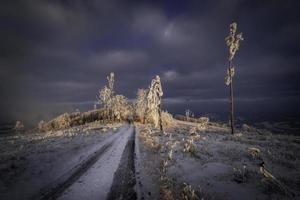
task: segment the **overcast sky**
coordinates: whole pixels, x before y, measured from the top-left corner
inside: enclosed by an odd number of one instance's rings
[[[182,112],[187,108],[191,108],[197,115],[212,114],[219,115],[228,111],[228,89],[224,82],[227,64],[227,48],[224,39],[228,34],[228,25],[234,21],[238,23],[238,32],[243,32],[244,38],[234,60],[236,75],[234,79],[234,94],[237,102],[236,111],[241,117],[250,118],[254,115],[267,114],[281,118],[299,116],[300,62],[300,1],[278,0],[267,1],[261,0],[241,1],[227,0],[188,1],[184,0],[148,1],[88,0],[57,1],[29,0],[27,1],[5,0],[0,2],[0,83],[1,97],[0,104],[1,112],[0,121],[20,119],[19,120],[36,122],[75,109],[85,110],[92,108],[98,90],[105,85],[106,75],[113,70],[116,80],[116,92],[133,99],[138,88],[147,88],[155,74],[161,76],[164,93],[163,107],[174,114]]]

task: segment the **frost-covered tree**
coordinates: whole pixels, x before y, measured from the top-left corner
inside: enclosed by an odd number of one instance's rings
[[[16,123],[14,129],[14,130],[19,131],[24,129],[24,125],[23,122],[19,121],[16,121]]]
[[[190,110],[188,109],[185,111],[186,121],[190,121],[188,120],[192,117],[193,119],[194,115],[193,112]]]
[[[104,114],[107,119],[113,121],[117,120],[118,121],[124,120],[128,118],[132,113],[130,103],[129,105],[128,100],[125,96],[121,95],[115,95],[114,88],[114,84],[115,82],[114,77],[114,73],[110,73],[109,77],[108,75],[107,77],[108,85],[106,85],[100,90],[99,91],[99,95],[98,93],[97,98],[99,102],[102,106],[104,110]]]
[[[227,72],[227,76],[225,77],[225,81],[226,85],[230,87],[230,99],[229,97],[230,105],[230,117],[231,133],[234,134],[234,117],[233,98],[233,84],[232,82],[234,74],[234,69],[232,65],[232,61],[238,49],[239,49],[240,41],[244,40],[242,34],[243,33],[236,34],[237,27],[237,23],[233,22],[235,23],[230,24],[230,28],[229,26],[230,31],[229,36],[225,38],[226,44],[229,48],[228,67]]]
[[[114,85],[114,73],[112,72],[111,71],[110,76],[107,76],[108,84],[109,89],[112,91],[112,95],[114,92],[113,93]]]
[[[135,103],[135,114],[139,122],[143,123],[145,122],[146,115],[147,103],[147,91],[144,89],[138,89],[136,102]]]
[[[110,76],[107,77],[108,82],[108,86],[105,85],[99,92],[97,96],[99,103],[104,108],[105,114],[109,120],[113,120],[113,116],[112,109],[113,104],[114,86],[114,73],[110,73]]]
[[[126,97],[122,95],[117,95],[112,98],[112,109],[113,119],[119,121],[126,119],[131,115],[131,110],[130,106]]]
[[[226,43],[229,48],[229,60],[231,61],[234,57],[236,52],[239,48],[239,45],[240,41],[244,40],[242,33],[236,34],[237,27],[237,23],[233,22],[234,23],[230,24],[230,30],[229,37],[228,35],[225,39]]]
[[[163,96],[163,92],[161,84],[160,77],[157,75],[152,81],[150,87],[149,86],[149,91],[147,95],[147,111],[146,113],[147,117],[147,121],[154,124],[155,127],[160,127],[161,131],[162,130],[161,111],[161,97]]]

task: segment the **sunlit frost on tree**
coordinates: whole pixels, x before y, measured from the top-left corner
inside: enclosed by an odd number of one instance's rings
[[[160,117],[160,113],[161,97],[163,96],[163,92],[161,84],[160,78],[158,75],[152,80],[147,97],[147,121],[154,124],[155,127],[159,127]]]

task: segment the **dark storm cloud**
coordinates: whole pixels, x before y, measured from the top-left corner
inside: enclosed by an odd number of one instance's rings
[[[199,114],[210,112],[227,112],[227,89],[224,83],[226,68],[227,49],[223,40],[228,33],[228,25],[233,21],[238,22],[238,31],[242,31],[245,37],[233,63],[236,65],[235,92],[239,109],[244,112],[256,110],[258,113],[262,107],[268,112],[279,110],[288,115],[296,112],[296,103],[299,97],[300,31],[298,10],[300,6],[297,1],[190,1],[119,1],[115,0],[105,1],[40,1],[33,0],[29,1],[1,1],[0,65],[1,91],[1,119],[18,119],[35,121],[78,108],[91,108],[98,89],[105,84],[105,76],[113,70],[116,75],[116,91],[133,99],[138,88],[146,88],[154,75],[159,74],[162,78],[165,95],[164,106],[174,112],[181,112],[186,108],[191,107]]]

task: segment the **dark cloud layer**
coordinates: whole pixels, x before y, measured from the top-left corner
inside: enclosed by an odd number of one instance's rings
[[[236,66],[235,87],[235,95],[237,103],[237,112],[247,119],[256,116],[271,116],[280,120],[289,117],[299,117],[299,106],[300,38],[299,13],[300,5],[298,1],[286,0],[264,1],[260,0],[248,1],[226,0],[200,1],[181,1],[177,0],[155,1],[80,0],[70,1],[41,1],[35,0],[23,1],[1,1],[0,6],[0,68],[1,112],[0,121],[20,119],[29,122],[48,118],[66,111],[72,111],[77,108],[87,109],[92,107],[98,89],[105,85],[105,76],[112,70],[116,75],[116,91],[134,99],[137,88],[146,88],[154,75],[158,74],[162,77],[165,94],[164,107],[174,113],[183,112],[185,108],[191,108],[198,114],[213,113],[217,115],[226,115],[228,104],[227,100],[228,90],[224,83],[226,68],[227,49],[224,40],[228,32],[228,25],[233,21],[238,22],[238,30],[244,33],[245,41],[243,41],[234,61]]]

